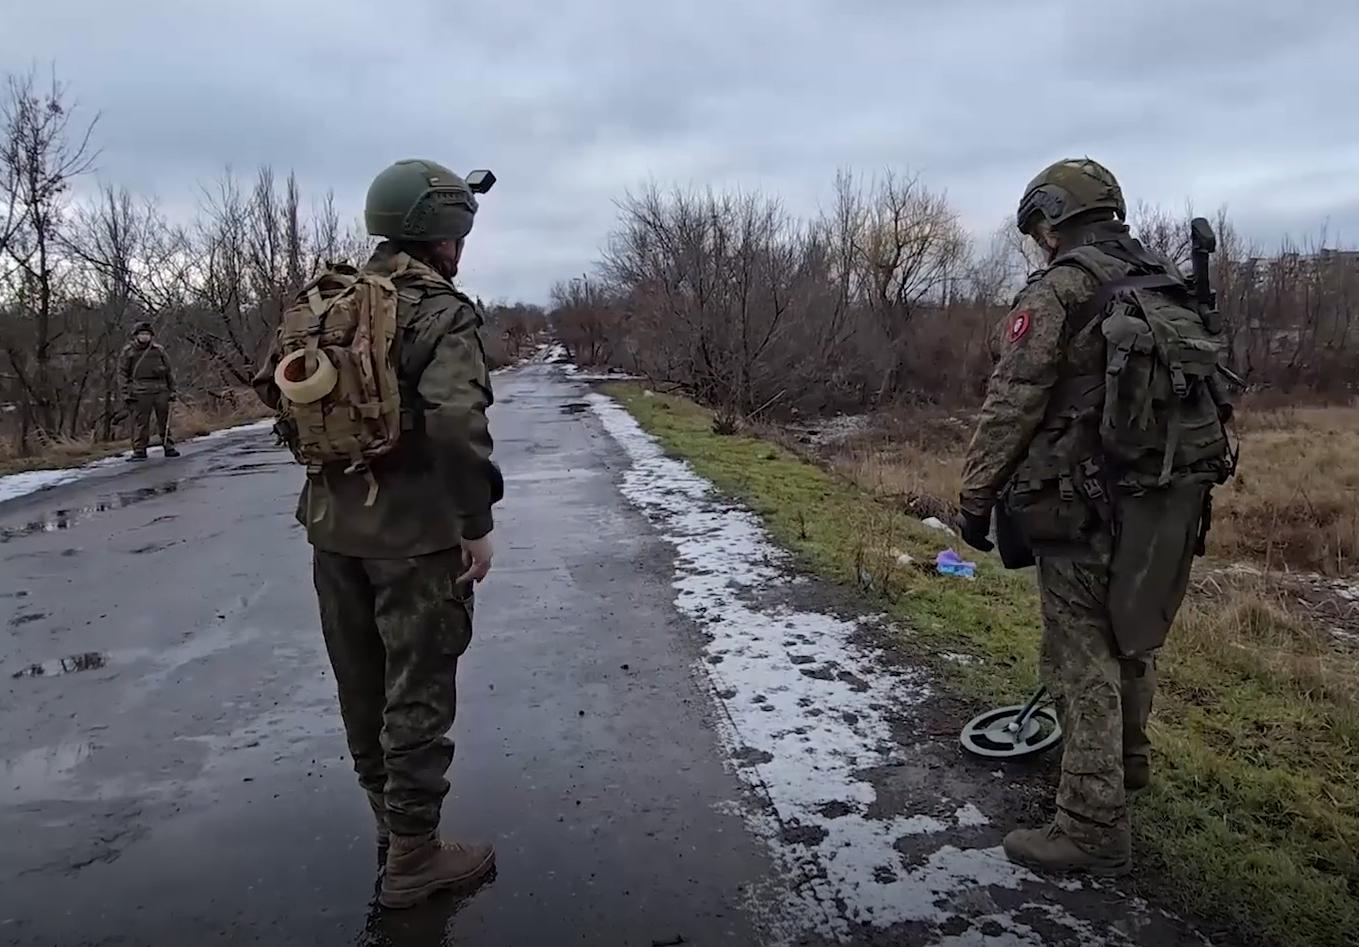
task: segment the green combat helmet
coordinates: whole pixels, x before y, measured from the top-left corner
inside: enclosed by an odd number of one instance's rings
[[[488,192],[496,179],[490,171],[473,171],[465,179],[442,165],[423,159],[406,159],[389,166],[375,178],[368,191],[365,207],[365,224],[370,235],[410,241],[461,240],[471,231],[478,204],[475,194]]]
[[[1018,230],[1028,235],[1040,216],[1051,226],[1055,228],[1076,216],[1093,210],[1112,209],[1120,220],[1126,219],[1126,206],[1121,189],[1115,177],[1107,168],[1088,158],[1060,160],[1046,168],[1029,183],[1019,205],[1016,219]]]

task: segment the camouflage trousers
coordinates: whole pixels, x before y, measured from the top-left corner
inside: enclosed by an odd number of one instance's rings
[[[314,550],[314,577],[325,641],[336,680],[341,712],[359,783],[365,791],[383,797],[390,831],[400,835],[425,835],[438,828],[443,800],[449,788],[446,774],[455,752],[448,734],[455,717],[457,661],[471,642],[473,609],[472,590],[455,583],[463,567],[460,547],[438,553],[406,559],[360,559]]]
[[[1057,700],[1064,732],[1063,753],[1057,800],[1057,821],[1062,830],[1088,851],[1126,851],[1131,844],[1124,776],[1124,760],[1149,756],[1150,744],[1146,729],[1156,685],[1155,658],[1120,659],[1108,612],[1110,542],[1102,536],[1087,551],[1059,556],[1040,556],[1038,564],[1043,626],[1041,664],[1044,683]]]
[[[152,418],[154,414],[157,433],[164,448],[173,447],[173,441],[170,431],[170,405],[171,399],[168,391],[134,394],[129,405],[133,429],[132,441],[134,451],[145,453],[150,440]]]

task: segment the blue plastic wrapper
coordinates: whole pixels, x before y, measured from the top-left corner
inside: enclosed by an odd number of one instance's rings
[[[938,574],[947,575],[952,575],[968,579],[975,579],[976,566],[974,562],[962,560],[954,549],[948,549],[939,553],[936,558],[936,566]]]

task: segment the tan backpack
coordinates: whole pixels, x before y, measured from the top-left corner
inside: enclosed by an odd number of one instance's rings
[[[282,315],[278,339],[279,360],[274,378],[283,396],[279,408],[280,420],[295,433],[290,445],[296,459],[313,472],[330,463],[347,462],[346,473],[365,475],[369,482],[368,506],[377,498],[377,484],[368,464],[396,448],[401,428],[401,409],[394,344],[397,334],[397,290],[389,278],[336,263],[303,288]]]

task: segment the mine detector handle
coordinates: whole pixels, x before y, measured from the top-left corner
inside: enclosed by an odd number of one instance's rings
[[[1209,221],[1201,216],[1191,221],[1191,250],[1195,301],[1201,315],[1206,319],[1216,316],[1216,292],[1212,289],[1210,273],[1210,256],[1217,250],[1217,239]]]

